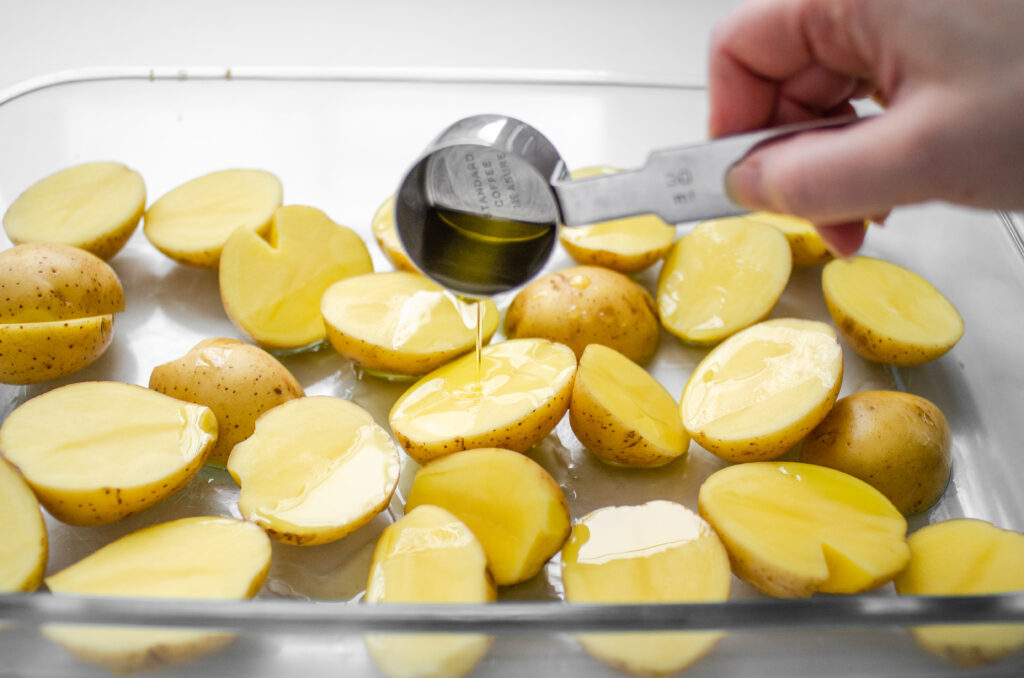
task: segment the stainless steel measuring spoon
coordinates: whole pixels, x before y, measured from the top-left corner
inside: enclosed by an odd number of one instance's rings
[[[547,262],[556,240],[558,225],[581,225],[652,212],[670,224],[742,214],[747,211],[730,200],[723,183],[727,170],[761,144],[802,131],[847,125],[858,120],[854,117],[832,118],[756,131],[689,146],[653,151],[640,169],[572,181],[560,154],[542,133],[520,120],[500,115],[477,115],[460,120],[441,133],[405,175],[396,194],[395,215],[396,231],[411,260],[425,275],[458,294],[470,297],[488,296],[516,288],[533,278]]]

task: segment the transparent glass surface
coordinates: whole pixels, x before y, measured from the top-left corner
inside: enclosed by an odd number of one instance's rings
[[[561,74],[401,71],[372,73],[318,72],[153,73],[130,71],[86,72],[0,93],[0,211],[36,180],[69,165],[115,159],[141,172],[150,201],[200,174],[233,167],[269,169],[283,182],[285,203],[313,205],[364,236],[378,271],[392,268],[372,239],[370,218],[429,142],[456,118],[493,111],[529,121],[551,139],[571,168],[590,165],[639,166],[649,150],[705,139],[706,95],[703,89],[589,73]],[[918,648],[902,626],[935,622],[1008,620],[1024,623],[1024,595],[948,600],[898,598],[889,585],[867,595],[770,601],[734,577],[732,599],[724,604],[608,607],[562,603],[558,556],[534,579],[499,591],[499,605],[371,607],[360,602],[376,537],[400,514],[416,464],[406,458],[399,488],[389,508],[364,527],[335,543],[314,547],[274,546],[270,575],[255,601],[235,603],[82,599],[46,593],[0,595],[0,675],[103,675],[103,671],[77,660],[46,638],[45,627],[59,621],[187,627],[206,623],[241,634],[232,644],[204,658],[163,670],[162,675],[377,675],[362,638],[367,631],[489,632],[497,639],[473,675],[617,675],[581,650],[573,635],[583,631],[723,628],[729,633],[687,676],[1020,675],[1021,657],[967,673]],[[867,389],[901,389],[927,397],[944,410],[953,431],[953,478],[939,504],[909,520],[912,530],[930,522],[965,516],[1024,531],[1024,464],[1020,463],[1024,394],[1024,257],[1019,216],[930,205],[895,212],[885,228],[871,228],[864,252],[904,265],[928,279],[955,304],[967,324],[965,336],[947,356],[920,367],[894,369],[867,362],[846,349],[843,395]],[[140,229],[110,263],[124,283],[128,310],[116,317],[114,343],[95,364],[69,377],[30,386],[0,386],[0,419],[29,398],[69,382],[104,379],[147,385],[152,367],[179,357],[204,337],[243,337],[222,311],[216,272],[183,267],[153,249]],[[549,470],[565,491],[574,518],[603,506],[670,498],[694,509],[700,482],[725,463],[692,443],[687,456],[657,470],[633,470],[608,466],[594,459],[577,441],[566,419],[528,455]],[[140,526],[178,517],[205,514],[238,516],[237,488],[225,471],[206,467],[184,490],[141,514],[101,527],[71,527],[48,517],[51,574]],[[329,348],[280,357],[309,393],[350,397],[386,426],[389,407],[409,384],[363,374]],[[830,321],[820,290],[820,268],[796,269],[772,317],[796,316]],[[706,349],[687,348],[665,332],[650,370],[676,398]],[[573,263],[560,248],[547,266],[553,271]],[[637,277],[653,293],[658,266]],[[511,295],[496,300],[504,310]],[[0,233],[0,250],[11,245]]]

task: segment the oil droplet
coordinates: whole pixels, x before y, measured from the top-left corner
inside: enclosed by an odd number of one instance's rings
[[[576,274],[571,277],[569,281],[569,285],[574,288],[581,290],[586,289],[591,284],[591,280],[587,276],[580,274]]]

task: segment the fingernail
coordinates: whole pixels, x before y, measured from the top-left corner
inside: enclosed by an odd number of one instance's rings
[[[726,192],[731,200],[742,207],[752,210],[761,210],[766,208],[763,197],[762,174],[760,164],[752,162],[745,161],[732,166],[727,172],[725,178]]]

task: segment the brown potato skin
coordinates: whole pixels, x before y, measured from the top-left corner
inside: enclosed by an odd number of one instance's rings
[[[940,409],[929,401],[916,395],[895,391],[865,391],[846,396],[838,401],[832,410],[803,442],[802,460],[844,471],[870,484],[881,492],[905,515],[926,510],[938,500],[948,484],[951,466],[951,434],[949,424]]]

